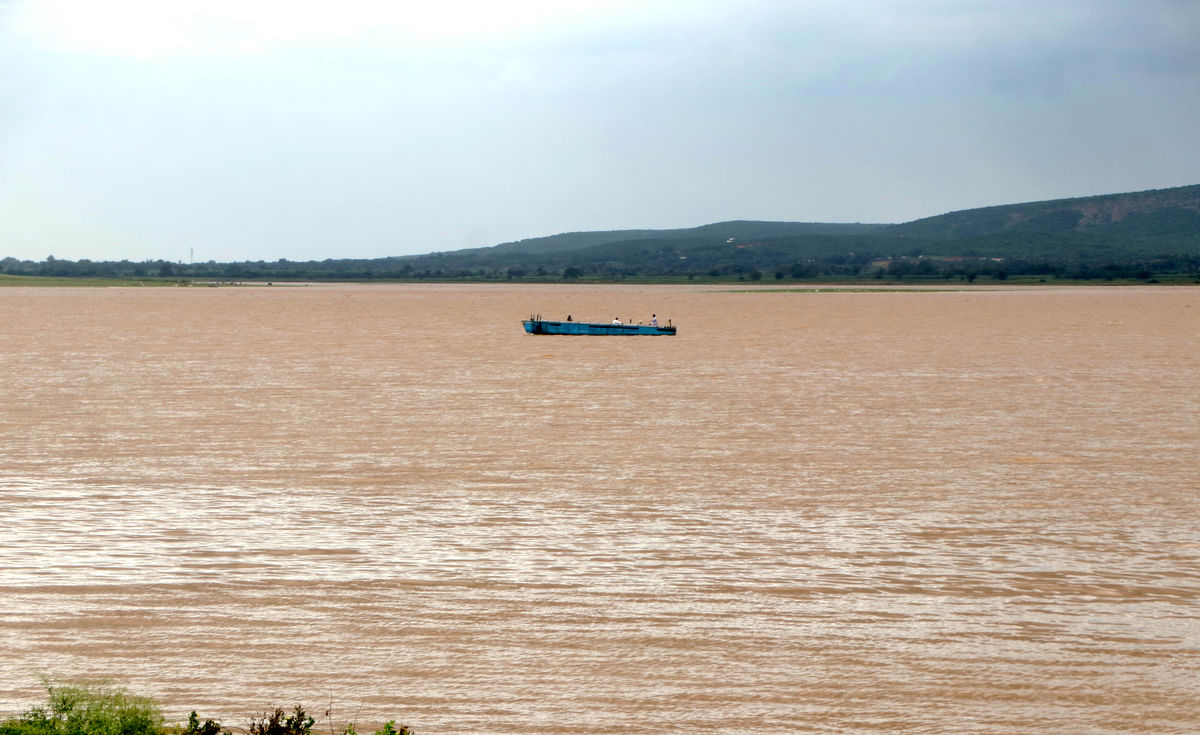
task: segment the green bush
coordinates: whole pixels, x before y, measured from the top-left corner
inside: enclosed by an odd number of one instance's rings
[[[100,685],[55,685],[47,683],[48,701],[46,705],[35,707],[15,718],[0,722],[0,735],[161,735],[164,725],[161,713],[157,705],[148,699],[129,695],[122,689]]]
[[[307,716],[303,709],[300,705],[296,705],[292,715],[285,716],[283,708],[276,708],[271,715],[264,714],[261,719],[251,719],[248,730],[249,735],[310,735],[312,727],[315,721],[311,716]]]
[[[132,696],[122,689],[100,684],[71,684],[57,685],[47,682],[48,695],[46,705],[34,707],[16,717],[0,720],[0,735],[231,735],[212,719],[201,722],[196,712],[192,710],[186,727],[165,724],[159,707],[150,699]],[[298,704],[289,716],[280,707],[249,721],[248,735],[311,735],[315,720]],[[406,726],[396,727],[395,721],[389,721],[373,735],[416,735]],[[338,735],[356,735],[354,723],[345,726]],[[335,735],[331,722],[329,735]]]
[[[182,732],[182,735],[223,735],[221,727],[219,723],[209,719],[204,721],[204,723],[200,723],[197,713],[193,710],[190,714],[188,724]],[[226,731],[225,735],[229,735]]]

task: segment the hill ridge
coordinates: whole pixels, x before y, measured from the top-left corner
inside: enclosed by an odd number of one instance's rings
[[[274,279],[349,280],[572,280],[675,279],[760,280],[764,278],[848,280],[863,278],[971,278],[983,274],[1005,279],[1009,274],[1077,278],[1135,278],[1149,281],[1156,272],[1200,281],[1200,184],[1178,187],[1001,205],[952,212],[898,224],[829,223],[732,220],[673,230],[635,229],[563,233],[474,249],[369,259],[188,264],[157,261],[141,263],[47,260],[41,263],[4,258],[0,268],[10,275],[140,277],[147,276],[229,280]]]
[[[896,226],[897,231],[905,235],[948,236],[980,235],[1012,229],[1031,231],[1083,230],[1114,225],[1129,217],[1159,211],[1176,210],[1200,214],[1200,184],[1179,187],[1025,202],[959,210],[907,222]]]

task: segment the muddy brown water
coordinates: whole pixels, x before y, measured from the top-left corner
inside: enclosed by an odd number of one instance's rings
[[[894,293],[782,293],[677,287],[312,285],[226,288],[0,289],[0,715],[41,700],[40,675],[109,679],[159,700],[173,720],[193,709],[234,726],[276,704],[358,721],[360,731],[395,718],[422,733],[1200,732],[1200,288],[1057,288]],[[580,319],[672,319],[678,337],[560,337],[524,335],[519,320],[532,313]]]

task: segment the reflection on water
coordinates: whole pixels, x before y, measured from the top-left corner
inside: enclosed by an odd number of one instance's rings
[[[160,699],[180,719],[192,708],[235,725],[270,705],[301,703],[370,725],[395,717],[426,733],[685,732],[1193,732],[1200,719],[1200,473],[1195,460],[1200,441],[1200,291],[1193,289],[1061,289],[926,293],[747,293],[668,287],[313,286],[223,289],[0,289],[0,369],[6,380],[0,412],[0,651],[0,711],[11,712],[38,699],[38,675],[107,677]],[[526,336],[519,320],[531,312],[588,316],[662,314],[681,328],[669,339]]]

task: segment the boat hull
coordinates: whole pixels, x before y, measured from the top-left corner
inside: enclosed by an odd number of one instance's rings
[[[525,331],[530,334],[545,335],[607,335],[624,336],[641,335],[672,336],[676,334],[676,326],[657,326],[633,324],[612,324],[530,319],[523,321]]]

